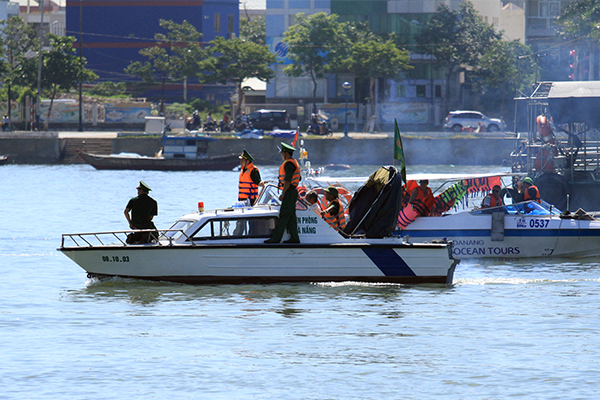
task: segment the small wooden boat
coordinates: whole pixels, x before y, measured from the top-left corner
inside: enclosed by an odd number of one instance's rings
[[[153,170],[176,171],[199,170],[230,170],[239,164],[239,156],[235,154],[216,156],[207,156],[209,143],[217,139],[204,136],[164,136],[162,154],[156,157],[142,156],[135,154],[121,154],[105,155],[89,153],[79,150],[78,152],[84,161],[99,170]]]

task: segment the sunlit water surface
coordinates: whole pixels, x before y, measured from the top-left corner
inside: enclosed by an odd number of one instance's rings
[[[100,282],[87,279],[83,270],[57,251],[62,233],[87,232],[127,229],[123,211],[140,178],[149,184],[159,204],[158,228],[166,228],[180,215],[195,210],[197,202],[203,200],[207,209],[231,205],[236,199],[238,172],[137,172],[97,171],[88,166],[8,166],[0,167],[0,269],[2,276],[0,283],[0,399],[458,399],[597,399],[600,392],[600,259],[512,262],[463,262],[458,266],[453,285],[403,285],[358,283],[196,286],[117,279]],[[499,167],[454,168],[446,166],[421,168],[410,172],[477,172],[506,171]],[[336,174],[368,176],[377,167],[360,167]],[[262,167],[263,179],[276,179],[276,167]]]

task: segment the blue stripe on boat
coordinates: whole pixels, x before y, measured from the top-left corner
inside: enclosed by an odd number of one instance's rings
[[[582,228],[582,229],[520,229],[508,229],[504,231],[504,237],[512,236],[517,237],[555,237],[559,236],[564,237],[600,237],[600,230],[595,229],[591,230]],[[408,230],[394,233],[398,236],[403,236],[407,235],[414,238],[427,237],[425,238],[472,237],[491,237],[491,230]]]
[[[416,276],[416,275],[405,262],[393,249],[375,248],[362,248],[363,251],[370,259],[381,271],[386,276]]]

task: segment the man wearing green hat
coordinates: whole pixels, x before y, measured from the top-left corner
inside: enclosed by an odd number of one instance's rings
[[[541,203],[541,200],[538,188],[533,185],[533,180],[529,177],[527,177],[522,180],[520,187],[519,194],[517,201],[520,202],[531,200]]]
[[[321,216],[333,227],[338,230],[343,230],[346,225],[344,213],[344,208],[339,198],[339,193],[337,188],[333,186],[328,186],[324,191],[325,197],[328,202],[328,207],[321,212]]]
[[[131,229],[157,229],[152,221],[153,217],[158,214],[158,209],[157,202],[147,194],[152,190],[145,182],[141,181],[137,188],[138,196],[131,198],[126,207],[124,213]],[[150,232],[136,232],[128,235],[126,243],[130,244],[149,243],[158,236]]]
[[[261,181],[261,177],[259,169],[253,165],[254,158],[244,149],[242,153],[239,157],[240,161],[241,169],[239,177],[239,186],[238,201],[249,201],[250,205],[254,205],[255,202],[258,195],[258,188]]]
[[[298,232],[296,213],[296,203],[298,199],[297,187],[301,179],[299,163],[293,157],[294,147],[282,142],[280,153],[283,161],[279,169],[279,188],[282,192],[279,198],[282,201],[280,209],[279,218],[276,226],[272,233],[271,238],[265,241],[265,243],[280,243],[286,228],[290,234],[290,239],[283,243],[300,243]]]

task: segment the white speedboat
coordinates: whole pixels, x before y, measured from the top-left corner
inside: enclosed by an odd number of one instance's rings
[[[410,244],[390,233],[387,237],[369,238],[362,236],[349,236],[335,230],[315,212],[299,201],[297,213],[300,244],[264,244],[275,226],[279,211],[278,193],[275,187],[267,186],[261,193],[255,206],[194,213],[183,216],[169,229],[158,230],[158,240],[148,244],[126,244],[126,235],[133,231],[63,234],[60,250],[94,277],[115,276],[189,283],[261,283],[284,282],[347,281],[410,283],[451,283],[457,262],[452,256],[451,243]]]

